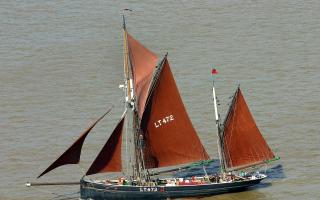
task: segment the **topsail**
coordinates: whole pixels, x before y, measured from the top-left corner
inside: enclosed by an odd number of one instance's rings
[[[144,110],[149,88],[153,73],[157,64],[158,58],[154,53],[145,47],[138,41],[131,36],[131,35],[127,33],[128,48],[128,52],[133,75],[134,82],[134,86],[136,101],[137,109],[140,119]]]

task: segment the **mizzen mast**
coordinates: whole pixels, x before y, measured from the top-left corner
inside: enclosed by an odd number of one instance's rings
[[[219,158],[220,162],[221,171],[223,172],[227,171],[225,169],[225,163],[224,156],[222,148],[223,148],[223,132],[222,130],[220,116],[218,112],[217,101],[216,93],[215,91],[215,87],[214,76],[219,73],[218,72],[216,69],[212,69],[211,73],[212,75],[212,81],[213,85],[212,88],[212,92],[214,108],[216,124],[218,131],[218,138],[217,142]]]

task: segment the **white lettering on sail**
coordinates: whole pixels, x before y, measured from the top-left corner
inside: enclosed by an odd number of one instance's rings
[[[173,115],[169,115],[167,116],[163,117],[165,118],[160,119],[155,122],[154,123],[155,128],[157,128],[161,126],[171,122],[174,121],[174,117]]]

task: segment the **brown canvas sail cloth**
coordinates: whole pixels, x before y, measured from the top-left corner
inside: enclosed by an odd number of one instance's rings
[[[144,134],[145,144],[145,153],[144,153],[146,168],[162,167],[175,165],[193,162],[201,160],[208,160],[209,157],[200,141],[194,128],[189,118],[181,98],[168,62],[166,56],[158,70],[158,77],[154,78],[151,90],[147,101],[146,108],[141,121],[141,129]]]
[[[224,124],[223,141],[223,150],[226,163],[226,167],[230,169],[238,169],[247,167],[262,163],[275,157],[274,155],[261,134],[252,116],[239,87],[238,87],[233,100],[227,117]]]
[[[36,178],[39,178],[45,174],[58,167],[63,165],[70,164],[78,164],[80,160],[81,150],[85,139],[90,132],[100,120],[101,120],[110,112],[112,108],[111,108],[92,124],[88,127],[72,145],[55,161],[43,172]]]
[[[127,33],[128,49],[130,62],[133,75],[134,82],[134,86],[137,108],[140,119],[144,110],[146,101],[148,94],[149,86],[152,78],[153,72],[157,64],[158,57],[151,51],[145,47],[131,36],[131,35]]]
[[[122,137],[122,133],[124,121],[124,116],[117,125],[113,132],[100,152],[90,167],[86,174],[87,175],[88,175],[105,172],[120,172],[122,169],[121,153]]]

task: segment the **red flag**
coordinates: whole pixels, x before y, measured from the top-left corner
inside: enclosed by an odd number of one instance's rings
[[[212,75],[218,74],[218,71],[216,69],[212,69],[211,74],[212,72]]]

